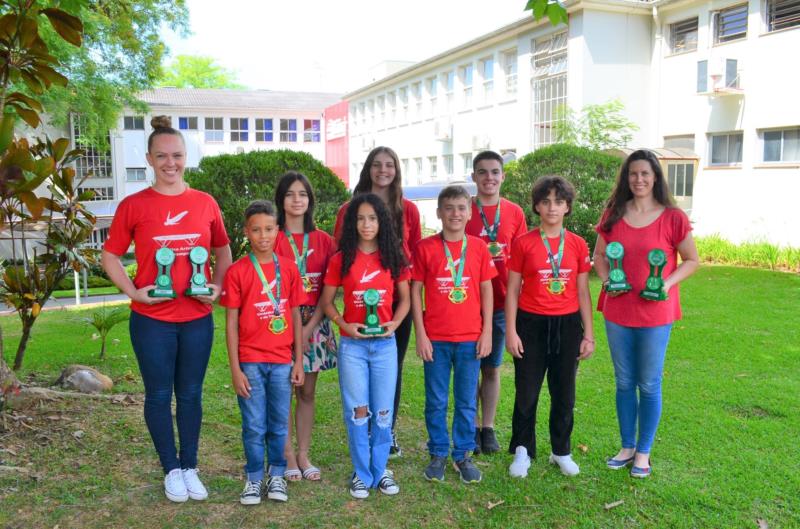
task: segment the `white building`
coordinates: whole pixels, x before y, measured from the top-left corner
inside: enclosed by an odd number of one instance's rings
[[[556,107],[566,104],[575,109],[617,98],[624,103],[626,116],[640,126],[630,146],[688,148],[701,158],[696,175],[691,160],[668,161],[671,189],[689,211],[698,234],[719,233],[733,241],[760,239],[800,247],[800,211],[795,202],[800,190],[800,107],[793,98],[800,83],[800,71],[789,56],[800,47],[800,0],[643,0],[578,0],[567,3],[570,26],[552,27],[546,18],[538,23],[529,17],[434,56],[345,95],[350,105],[350,174],[358,174],[368,151],[375,145],[389,145],[399,153],[406,185],[469,179],[473,154],[487,148],[519,156],[553,142],[553,123]]]

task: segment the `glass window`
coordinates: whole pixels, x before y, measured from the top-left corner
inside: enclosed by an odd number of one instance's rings
[[[443,155],[443,162],[445,174],[450,179],[453,175],[453,155],[451,154],[449,155]]]
[[[788,129],[763,132],[763,142],[764,146],[763,157],[763,162],[795,162],[800,161],[800,127]]]
[[[698,17],[693,18],[670,24],[670,49],[671,53],[678,53],[697,50],[698,24]]]
[[[503,66],[505,78],[506,92],[508,94],[514,94],[517,90],[517,48],[503,52]]]
[[[493,94],[494,84],[494,60],[491,56],[481,60],[481,73],[483,80],[483,87],[484,101],[486,102],[490,100]]]
[[[124,130],[144,130],[144,120],[143,116],[124,116]]]
[[[461,156],[462,166],[462,173],[465,177],[469,177],[472,172],[472,153],[463,153],[459,156]]]
[[[304,142],[312,142],[317,143],[321,141],[320,120],[306,119],[303,121],[304,125]]]
[[[431,156],[433,157],[428,157],[428,162],[430,169],[429,168],[430,179],[437,179],[438,167],[438,161],[436,156]]]
[[[146,169],[143,167],[139,168],[126,168],[126,180],[129,182],[141,182],[146,180]]]
[[[708,91],[708,60],[697,61],[697,93],[704,93]]]
[[[800,0],[767,0],[766,5],[766,15],[767,29],[769,32],[793,27],[800,26]]]
[[[205,137],[205,142],[224,142],[224,134],[223,117],[207,117],[204,119]]]
[[[742,162],[742,153],[743,133],[739,132],[735,133],[714,135],[711,136],[711,165],[717,165],[737,164]]]
[[[670,190],[673,196],[678,197],[689,197],[693,196],[693,186],[694,166],[694,162],[670,162],[668,165],[668,182]]]
[[[279,138],[281,142],[298,142],[297,131],[297,119],[280,119],[280,138]]]
[[[461,78],[463,94],[462,103],[464,107],[471,105],[471,100],[473,89],[473,64],[468,64],[460,67],[460,78]]]
[[[714,32],[714,43],[721,43],[736,40],[746,37],[747,29],[748,8],[747,4],[743,4],[720,10],[714,14],[715,23]]]
[[[114,199],[114,187],[79,187],[77,190],[79,194],[89,191],[93,192],[94,194],[92,198],[88,199],[88,201],[105,201]]]
[[[83,154],[75,161],[76,179],[91,178],[114,178],[112,166],[111,152],[109,147],[111,139],[107,137],[107,143],[103,146],[97,146],[85,144],[82,135],[82,129],[85,124],[85,119],[76,116],[73,120],[73,135],[75,147],[84,150]]]
[[[685,135],[668,136],[664,137],[664,147],[668,149],[678,148],[682,148],[694,151],[695,145],[695,138],[693,134]]]
[[[198,130],[198,117],[179,117],[179,130]]]
[[[567,32],[563,32],[534,41],[532,62],[533,72],[532,86],[533,96],[533,113],[534,117],[533,130],[533,141],[534,149],[554,143],[555,139],[554,127],[558,116],[557,112],[558,108],[567,104]]]
[[[256,142],[273,142],[273,119],[269,118],[255,118]]]
[[[230,118],[231,138],[230,142],[248,142],[248,118]]]

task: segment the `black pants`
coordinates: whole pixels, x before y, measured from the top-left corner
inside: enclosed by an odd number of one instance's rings
[[[392,431],[395,431],[395,425],[399,411],[399,407],[402,385],[402,372],[403,364],[409,342],[413,319],[410,310],[408,314],[397,328],[395,332],[395,336],[397,351],[397,358],[398,362],[397,371],[397,376],[394,400],[394,412],[392,420]],[[394,305],[393,311],[397,308]]]
[[[579,312],[560,316],[544,316],[519,310],[516,319],[516,328],[524,349],[523,358],[514,360],[516,394],[512,422],[512,436],[508,451],[513,454],[517,446],[525,446],[530,457],[536,457],[535,425],[537,405],[542,384],[546,373],[551,401],[549,425],[552,450],[554,455],[570,455],[570,439],[573,426],[573,410],[575,402],[575,382],[580,344],[583,332]]]

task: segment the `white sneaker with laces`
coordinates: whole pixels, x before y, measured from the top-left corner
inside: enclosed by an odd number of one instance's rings
[[[514,459],[509,468],[509,473],[511,477],[523,478],[527,477],[529,466],[530,468],[531,462],[529,455],[528,457],[527,449],[523,446],[516,446]]]
[[[181,469],[177,468],[169,472],[164,479],[164,483],[165,495],[170,501],[178,503],[186,502],[189,498],[189,494],[186,487]]]
[[[208,496],[208,491],[200,480],[198,474],[198,468],[193,468],[191,469],[183,469],[182,471],[184,482],[190,498],[194,500],[205,500]]]
[[[558,456],[551,454],[549,459],[550,463],[556,465],[560,468],[562,473],[567,476],[574,476],[580,473],[579,467],[573,460],[570,454],[562,456]]]

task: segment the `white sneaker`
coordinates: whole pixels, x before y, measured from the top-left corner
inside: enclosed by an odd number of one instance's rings
[[[528,472],[531,462],[529,455],[528,457],[527,449],[523,446],[516,446],[514,459],[509,468],[509,472],[510,476],[515,477],[523,478],[527,477]]]
[[[182,470],[183,477],[186,489],[187,489],[189,497],[194,500],[205,500],[208,496],[207,490],[199,478],[197,468],[193,468],[191,469],[186,469]]]
[[[574,476],[578,474],[580,470],[578,466],[573,460],[570,454],[563,456],[558,456],[551,454],[549,459],[550,463],[559,466],[563,474],[569,476]]]
[[[186,487],[181,469],[177,468],[171,471],[165,476],[164,481],[165,495],[170,501],[180,503],[185,502],[189,499],[189,494]]]

